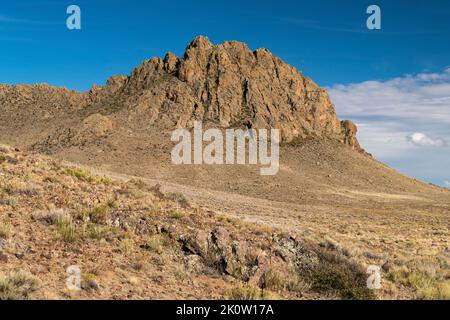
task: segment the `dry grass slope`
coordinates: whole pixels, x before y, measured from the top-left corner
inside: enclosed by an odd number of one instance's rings
[[[118,181],[92,174],[79,168],[63,166],[59,161],[2,146],[0,150],[0,278],[0,299],[86,299],[196,298],[271,299],[277,298],[294,299],[331,297],[348,299],[375,298],[366,288],[362,277],[363,269],[354,266],[344,257],[329,259],[336,254],[307,242],[295,239],[279,230],[232,219],[192,203],[180,193],[163,193],[158,185],[149,185],[142,180]],[[71,291],[66,287],[67,267],[77,265],[82,270],[81,291]],[[345,270],[332,281],[323,281],[324,273]],[[316,270],[328,270],[315,275]]]

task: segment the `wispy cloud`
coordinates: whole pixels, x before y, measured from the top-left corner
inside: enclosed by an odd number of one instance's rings
[[[450,189],[450,181],[444,181],[444,186]]]
[[[323,23],[323,21],[313,20],[308,19],[290,18],[281,18],[280,20],[281,22],[300,26],[305,28],[325,31],[334,32],[353,33],[364,34],[375,33],[372,31],[367,29],[367,28],[364,24],[358,25],[349,25],[345,26],[329,25]]]
[[[442,147],[446,146],[446,142],[443,139],[431,137],[423,133],[413,133],[412,135],[408,136],[408,139],[415,145],[421,147]]]
[[[14,22],[15,20],[9,17],[2,15],[0,15],[0,23]]]
[[[381,160],[389,162],[395,162],[398,168],[418,168],[419,172],[408,173],[435,181],[439,179],[442,184],[442,177],[448,176],[448,170],[450,162],[450,68],[436,73],[426,72],[414,75],[407,75],[385,81],[368,81],[360,83],[332,86],[329,90],[333,102],[340,117],[354,120],[360,127],[359,138],[363,146]]]
[[[32,25],[55,25],[60,24],[60,22],[52,21],[43,21],[35,20],[23,19],[15,17],[0,15],[0,24],[13,24]]]
[[[341,114],[346,115],[369,116],[382,116],[406,118],[424,121],[422,120],[426,119],[430,121],[450,124],[450,67],[441,73],[423,73],[416,75],[410,75],[385,81],[368,81],[356,84],[342,85],[336,85],[331,88],[330,92],[336,104],[341,106]]]
[[[449,34],[450,30],[444,29],[412,29],[408,26],[409,30],[400,30],[394,31],[385,29],[377,30],[376,31],[367,29],[365,22],[365,20],[361,20],[361,23],[347,23],[343,22],[331,24],[322,20],[315,20],[298,18],[284,17],[279,19],[280,22],[298,26],[309,29],[340,33],[355,33],[353,34],[376,35],[402,36],[413,35],[421,35],[444,34]]]

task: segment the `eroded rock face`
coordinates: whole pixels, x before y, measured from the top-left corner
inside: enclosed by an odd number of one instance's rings
[[[211,230],[193,230],[188,234],[177,236],[176,232],[170,235],[176,239],[182,244],[184,252],[195,257],[187,261],[188,268],[196,269],[195,263],[202,262],[207,266],[211,267],[217,270],[221,273],[237,277],[254,285],[264,288],[265,276],[269,273],[276,270],[280,277],[284,277],[290,274],[291,270],[310,270],[316,268],[320,262],[317,253],[311,248],[304,243],[288,237],[280,237],[273,234],[270,240],[271,248],[265,250],[252,246],[251,242],[239,241],[237,235],[231,233],[226,229],[222,227],[218,227]],[[287,283],[290,279],[287,276],[283,281]]]
[[[360,146],[356,138],[357,132],[357,128],[355,124],[351,121],[347,120],[341,122],[341,125],[342,131],[344,135],[344,143],[348,145],[352,148],[358,150],[360,149]]]
[[[189,44],[183,57],[179,59],[169,52],[164,59],[150,59],[134,71],[127,87],[127,91],[134,92],[138,90],[146,92],[133,101],[142,113],[151,113],[151,122],[155,121],[169,110],[172,124],[177,127],[191,127],[194,120],[201,120],[205,122],[212,122],[222,127],[241,126],[256,128],[281,128],[283,141],[289,142],[296,138],[304,138],[313,136],[336,138],[354,148],[359,148],[356,138],[356,128],[340,123],[327,93],[299,71],[281,60],[265,49],[259,49],[253,52],[242,42],[227,42],[215,46],[205,37],[198,37]]]
[[[24,86],[0,86],[0,100],[2,107],[12,115],[18,107],[20,119],[26,114],[31,123],[44,119],[58,123],[64,118],[79,119],[80,123],[70,123],[70,127],[59,128],[55,131],[77,131],[86,117],[98,113],[97,119],[119,111],[125,111],[128,122],[139,121],[140,125],[154,125],[171,130],[175,128],[191,128],[195,120],[200,120],[210,126],[220,127],[275,128],[280,129],[282,140],[286,142],[309,137],[329,138],[336,139],[356,150],[360,150],[356,135],[357,127],[349,121],[340,122],[337,118],[334,107],[327,93],[299,71],[278,58],[266,49],[251,50],[243,43],[232,41],[214,46],[206,37],[199,36],[187,46],[184,56],[180,58],[169,52],[164,58],[153,58],[144,62],[134,70],[130,76],[112,76],[105,86],[93,86],[89,92],[81,93],[44,85]]]

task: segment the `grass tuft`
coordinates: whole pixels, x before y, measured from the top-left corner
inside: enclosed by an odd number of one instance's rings
[[[263,290],[257,287],[247,284],[238,284],[240,285],[233,286],[230,290],[228,294],[228,300],[239,300],[243,301],[256,300],[277,300],[281,297],[277,294],[268,290]]]
[[[33,295],[38,288],[38,281],[35,277],[30,274],[22,272],[13,272],[15,273],[10,273],[5,276],[0,276],[0,300],[27,300],[31,299]]]
[[[105,185],[109,185],[112,183],[110,179],[109,178],[92,175],[89,173],[81,169],[75,168],[66,168],[61,171],[61,174],[75,177],[76,178],[81,181],[89,183],[101,184]]]
[[[249,285],[244,285],[240,284],[242,285],[238,285],[231,288],[228,295],[229,300],[241,300],[245,301],[250,300],[260,300],[261,298],[261,290],[257,287],[256,287]]]
[[[417,291],[418,296],[420,299],[431,300],[450,300],[450,281],[443,282],[439,282],[435,279],[423,273],[416,271],[412,271],[405,268],[405,269],[394,270],[388,274],[387,278],[392,281],[398,283],[402,284],[404,286],[412,288]]]
[[[184,212],[176,210],[177,211],[174,211],[170,212],[169,217],[170,218],[179,220],[184,218],[186,214]]]
[[[80,240],[81,236],[73,222],[68,220],[62,219],[57,222],[57,231],[59,236],[58,238],[63,241],[69,243],[74,242],[78,240]]]
[[[279,274],[273,270],[271,269],[270,269],[265,272],[261,278],[259,286],[263,289],[275,290],[275,291],[283,289],[284,285],[282,280]]]
[[[6,240],[10,238],[12,231],[12,227],[10,223],[8,222],[1,222],[0,225],[0,239],[2,239]]]

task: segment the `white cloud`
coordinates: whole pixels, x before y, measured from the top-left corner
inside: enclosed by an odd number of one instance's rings
[[[430,81],[449,80],[450,78],[450,68],[446,68],[443,73],[422,73],[417,75],[416,78],[422,81]]]
[[[341,115],[362,116],[384,116],[416,119],[433,119],[450,125],[450,68],[441,73],[424,73],[414,76],[408,75],[401,78],[395,78],[384,82],[376,81],[368,81],[356,84],[342,85],[336,85],[329,89],[330,94]]]
[[[395,166],[399,170],[419,178],[442,184],[442,176],[447,176],[450,165],[450,93],[450,67],[441,72],[435,73],[426,72],[415,75],[407,75],[385,81],[368,81],[360,83],[335,85],[328,89],[332,100],[340,118],[353,120],[359,127],[358,137],[363,147],[377,158],[382,161]]]
[[[442,147],[446,145],[446,143],[442,139],[430,137],[423,133],[415,133],[407,137],[414,145],[421,147]]]
[[[444,181],[444,186],[450,189],[450,181]]]

